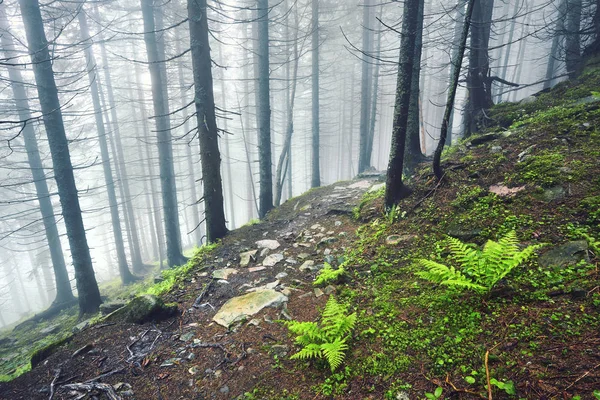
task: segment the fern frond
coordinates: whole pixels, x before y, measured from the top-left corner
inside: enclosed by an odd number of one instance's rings
[[[314,343],[307,345],[298,352],[291,356],[290,355],[290,359],[300,359],[317,358],[321,358],[322,354],[321,345]]]
[[[301,345],[307,345],[308,343],[319,342],[324,338],[324,333],[318,325],[314,322],[309,322],[287,321],[286,324],[289,330],[293,333],[297,335],[296,342]]]
[[[417,275],[432,282],[449,286],[461,286],[476,290],[481,290],[481,286],[474,283],[473,281],[451,266],[447,266],[430,260],[422,259],[418,263],[428,269],[428,271],[422,271],[417,273]]]
[[[322,325],[325,326],[333,325],[340,317],[344,316],[347,310],[347,307],[336,300],[334,296],[330,296],[328,300],[322,313]]]
[[[330,343],[323,343],[320,347],[323,353],[324,358],[328,361],[332,372],[340,366],[343,361],[345,357],[345,352],[348,348],[348,346],[345,342],[346,338],[342,339],[338,338],[336,340]]]
[[[480,251],[471,247],[471,246],[460,241],[459,239],[449,236],[447,239],[448,246],[454,260],[456,260],[462,267],[464,272],[469,275],[479,275],[480,264],[478,263]]]
[[[345,270],[342,263],[335,271],[329,263],[325,262],[324,264],[324,268],[320,270],[313,284],[313,285],[318,286],[318,285],[333,282],[339,279],[343,275],[345,274]]]
[[[352,331],[356,322],[357,315],[354,313],[347,316],[343,315],[332,321],[328,324],[323,324],[322,328],[324,333],[328,340],[332,340],[339,337],[344,337]]]

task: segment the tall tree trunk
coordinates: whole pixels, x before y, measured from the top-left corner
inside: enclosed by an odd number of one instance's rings
[[[568,75],[572,79],[579,74],[581,66],[581,32],[582,0],[567,0],[566,32],[565,37],[565,61]]]
[[[381,54],[380,56],[381,46],[381,38],[382,34],[380,30],[377,36],[377,42],[375,50],[375,68],[373,76],[373,84],[370,115],[370,124],[367,143],[366,153],[368,156],[370,166],[372,157],[374,137],[375,137],[375,129],[377,118],[377,107],[379,87],[380,62]],[[384,7],[380,6],[379,20],[381,19]]]
[[[454,108],[454,103],[463,60],[473,11],[476,0],[469,0],[459,44],[458,51],[452,61],[452,68],[453,74],[451,78],[445,110],[441,128],[440,138],[434,154],[433,170],[438,181],[442,179],[443,175],[440,163],[442,153],[445,143],[447,134],[452,112]]]
[[[420,91],[421,59],[423,44],[424,0],[419,0],[419,6],[417,18],[417,28],[411,85],[410,96],[409,115],[407,125],[407,142],[405,158],[405,168],[408,176],[412,175],[416,167],[423,157],[421,150],[420,125],[420,103],[419,105]]]
[[[42,112],[52,158],[55,176],[73,262],[78,293],[80,314],[94,313],[98,311],[101,300],[93,268],[75,182],[59,98],[53,71],[38,0],[19,0],[20,7],[25,29]]]
[[[392,142],[387,173],[385,197],[385,207],[389,209],[411,193],[410,189],[404,185],[402,178],[410,98],[410,93],[412,81],[413,65],[418,23],[418,19],[414,17],[419,11],[419,0],[405,0],[403,14],[401,42],[395,104]]]
[[[85,56],[94,112],[104,176],[109,204],[113,233],[116,246],[119,271],[122,283],[126,285],[134,281],[134,277],[129,270],[125,253],[119,215],[118,206],[108,147],[106,134],[99,94],[96,72],[96,63],[94,58],[90,36],[86,18],[82,7],[78,15],[82,42],[85,47]]]
[[[159,156],[159,165],[163,205],[164,222],[167,246],[167,261],[169,266],[181,265],[187,262],[181,251],[181,238],[179,226],[179,218],[177,208],[176,186],[174,174],[173,154],[170,122],[169,115],[168,96],[166,96],[166,70],[164,56],[161,60],[156,35],[156,27],[154,17],[154,0],[141,0],[144,28],[144,37],[148,54],[149,68],[151,78],[154,109],[157,133]]]
[[[203,177],[207,240],[212,242],[225,236],[227,230],[225,221],[222,186],[220,171],[220,155],[218,145],[218,131],[216,121],[209,41],[209,35],[206,0],[188,0],[188,14],[190,30],[190,38],[195,91],[195,102]]]
[[[550,89],[553,85],[553,80],[556,69],[556,64],[559,58],[559,51],[561,39],[564,37],[564,20],[566,9],[566,0],[561,0],[559,5],[558,14],[556,18],[555,28],[553,34],[553,38],[547,65],[546,75],[543,89]]]
[[[53,266],[56,289],[55,305],[71,303],[74,299],[67,271],[51,199],[37,143],[36,135],[32,123],[27,123],[23,128],[22,132],[29,165],[35,187],[47,242]],[[23,121],[31,121],[31,116],[28,98],[21,73],[17,66],[7,66],[16,107],[19,115],[19,119]],[[9,32],[9,27],[4,8],[0,4],[0,42],[5,56],[8,60],[16,55],[13,39]]]
[[[469,99],[465,114],[466,118],[465,135],[468,136],[477,131],[481,123],[485,117],[485,111],[489,109],[493,105],[491,89],[491,81],[489,78],[490,71],[488,49],[491,29],[494,0],[483,0],[475,2],[471,24],[471,34],[469,60],[469,69],[467,77],[467,83],[469,94]]]
[[[319,0],[312,0],[312,85],[312,138],[311,185],[312,188],[321,186],[320,169],[320,158],[319,154],[320,146],[320,135],[319,130],[320,126],[319,115],[320,110],[319,99]]]
[[[363,23],[362,46],[362,62],[361,66],[362,70],[361,89],[359,145],[359,155],[358,172],[359,174],[366,170],[370,165],[370,160],[371,154],[367,154],[368,145],[369,123],[371,117],[369,111],[371,97],[372,61],[369,55],[372,51],[373,41],[373,36],[371,23],[372,21],[372,12],[373,0],[365,0],[363,6]]]
[[[270,125],[271,111],[270,104],[269,73],[269,0],[257,0],[258,18],[257,17],[258,33],[258,98],[259,138],[258,142],[259,150],[260,183],[259,216],[261,219],[265,217],[268,211],[272,209],[273,205],[272,175],[271,154],[271,129]]]

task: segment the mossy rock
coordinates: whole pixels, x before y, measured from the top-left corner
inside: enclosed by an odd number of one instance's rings
[[[74,335],[70,335],[58,340],[51,343],[33,352],[30,360],[31,368],[33,368],[49,357],[51,355],[60,347],[65,344],[71,341]]]
[[[150,294],[146,294],[137,297],[132,300],[125,306],[108,315],[105,320],[108,321],[120,321],[141,324],[152,321],[159,321],[164,320],[176,315],[178,308],[177,304],[166,304],[158,297]]]

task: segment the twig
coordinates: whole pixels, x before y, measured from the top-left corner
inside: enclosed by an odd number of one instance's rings
[[[58,368],[55,372],[54,378],[53,379],[50,385],[50,391],[49,400],[52,400],[54,396],[55,392],[55,384],[58,379],[60,376],[61,372],[61,368]]]
[[[122,373],[127,369],[124,367],[117,369],[101,374],[96,377],[86,381],[83,383],[93,383],[105,378],[121,373]]]
[[[480,393],[466,389],[460,389],[455,386],[449,379],[449,375],[447,373],[445,382],[451,386],[456,392],[461,392],[471,394],[484,399],[486,398],[480,394]]]
[[[600,364],[596,364],[594,367],[586,372],[578,378],[572,383],[567,387],[564,389],[566,390],[573,386],[574,385],[579,381],[584,378],[588,375],[594,370],[598,367],[600,366]]]
[[[200,294],[196,299],[193,304],[192,307],[196,308],[200,308],[201,301],[202,301],[204,297],[207,293],[210,287],[211,287],[214,280],[212,278],[206,285]]]
[[[489,357],[489,350],[487,350],[485,354],[485,359],[484,361],[485,365],[486,377],[488,392],[488,400],[492,400],[492,394],[491,381],[489,367],[488,363]]]
[[[116,325],[116,323],[103,323],[105,324],[100,324],[95,326],[94,329],[102,329],[100,328]]]
[[[89,383],[79,383],[64,385],[61,387],[70,390],[79,391],[79,392],[83,391],[90,392],[96,390],[104,392],[107,396],[109,400],[122,400],[121,396],[118,395],[112,386],[108,384],[91,382]]]

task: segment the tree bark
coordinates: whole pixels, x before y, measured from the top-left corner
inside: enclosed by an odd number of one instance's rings
[[[78,293],[80,314],[94,313],[98,311],[101,300],[93,268],[75,182],[59,98],[53,71],[38,0],[19,0],[20,7],[25,29],[43,117],[53,162],[54,172],[72,256]]]
[[[272,173],[271,156],[271,129],[270,125],[271,111],[270,105],[269,60],[269,0],[257,0],[257,4],[258,16],[257,20],[258,30],[258,90],[259,150],[260,185],[259,216],[262,220],[273,207]]]
[[[320,170],[320,135],[319,131],[320,127],[319,114],[320,110],[319,99],[319,0],[312,0],[312,59],[311,63],[312,73],[311,79],[312,83],[312,140],[311,144],[312,149],[311,168],[311,187],[318,187],[321,185]]]
[[[122,283],[125,285],[132,283],[135,279],[129,270],[125,253],[123,237],[121,229],[119,213],[114,181],[112,171],[102,110],[100,102],[99,92],[96,73],[96,63],[94,58],[90,36],[86,18],[82,7],[78,15],[82,42],[85,47],[86,68],[90,85],[90,93],[91,93],[102,163],[104,176],[109,204],[113,232],[116,248],[119,271]]]
[[[377,107],[379,87],[379,80],[381,60],[380,62],[381,54],[380,55],[381,47],[381,38],[382,34],[380,29],[377,36],[377,42],[375,50],[375,69],[372,77],[373,83],[370,116],[371,116],[367,143],[366,154],[368,155],[369,165],[371,164],[371,161],[373,149],[373,145],[375,134],[375,129],[377,118]],[[384,7],[380,6],[379,18],[381,19]]]
[[[548,56],[548,60],[545,80],[543,89],[550,89],[553,85],[553,80],[556,69],[556,62],[559,58],[559,49],[561,40],[564,36],[564,20],[566,5],[566,0],[561,0],[558,11],[558,15],[556,21],[550,53]]]
[[[218,145],[218,131],[216,121],[209,41],[209,35],[206,0],[188,0],[188,15],[190,30],[190,39],[195,90],[195,99],[196,115],[198,123],[198,131],[204,188],[204,194],[207,240],[212,242],[225,236],[227,232],[224,210],[222,184],[220,172],[220,166],[221,160]]]
[[[362,61],[361,66],[362,70],[361,89],[359,145],[359,153],[358,174],[364,172],[370,165],[370,160],[371,154],[367,154],[369,126],[370,117],[369,111],[371,96],[371,89],[372,69],[371,60],[368,55],[372,52],[373,38],[372,27],[371,25],[373,0],[365,0],[363,6],[363,23],[362,46]]]
[[[402,178],[407,128],[414,57],[418,23],[417,18],[413,17],[419,12],[419,0],[405,0],[403,15],[402,30],[396,92],[392,141],[386,181],[385,206],[387,210],[412,193],[410,189],[404,185]]]
[[[23,128],[22,132],[29,165],[32,175],[44,227],[45,234],[53,266],[56,291],[56,296],[52,304],[56,305],[71,303],[74,299],[67,270],[53,207],[39,151],[35,132],[32,123],[27,123]],[[31,121],[30,106],[20,70],[15,66],[7,66],[15,103],[21,121]],[[9,32],[9,27],[4,8],[0,4],[0,42],[6,59],[16,56],[13,39]]]
[[[566,32],[565,35],[565,61],[570,80],[574,78],[579,74],[581,66],[581,34],[580,30],[582,11],[582,0],[567,0]]]
[[[141,0],[144,28],[144,37],[148,55],[149,69],[151,78],[154,109],[156,123],[159,157],[159,165],[163,205],[164,222],[167,246],[167,261],[169,266],[182,265],[187,261],[181,251],[181,238],[178,218],[175,177],[174,176],[173,153],[171,139],[168,99],[166,95],[166,73],[164,56],[161,60],[156,35],[156,28],[154,16],[154,0]]]

